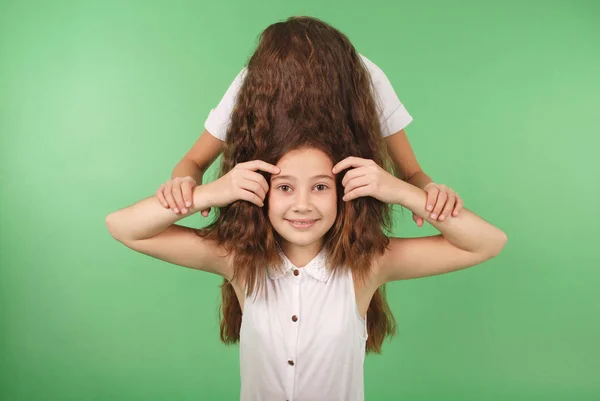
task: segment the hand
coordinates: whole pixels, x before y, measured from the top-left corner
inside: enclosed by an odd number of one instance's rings
[[[264,200],[269,188],[269,186],[265,178],[257,172],[258,170],[273,174],[278,174],[281,170],[275,166],[260,160],[251,161],[237,164],[234,168],[221,178],[211,183],[206,185],[210,194],[212,206],[219,207],[228,205],[238,200],[243,200],[248,201],[260,207],[264,206]]]
[[[332,171],[334,175],[353,166],[345,175],[342,181],[344,188],[344,193],[343,200],[348,201],[359,197],[370,196],[386,203],[394,203],[395,199],[394,195],[396,191],[395,189],[398,179],[393,176],[378,165],[372,160],[355,157],[348,157],[335,165]]]
[[[436,184],[432,182],[426,185],[423,189],[427,192],[426,210],[431,212],[431,218],[443,221],[447,219],[450,214],[454,217],[458,216],[463,207],[463,202],[459,195],[450,188],[442,184]],[[419,228],[423,225],[423,219],[417,215],[413,213],[413,219]]]
[[[190,175],[185,177],[177,177],[168,181],[160,186],[156,193],[157,199],[165,208],[169,208],[176,214],[186,214],[193,201],[192,193],[197,184],[195,180]],[[208,216],[209,209],[202,211],[202,215],[206,217]]]

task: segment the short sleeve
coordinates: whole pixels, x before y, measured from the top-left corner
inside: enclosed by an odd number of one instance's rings
[[[382,134],[385,138],[405,128],[413,119],[399,99],[394,90],[389,80],[381,68],[365,57],[361,55],[361,57],[370,74],[372,79],[375,99],[377,103]]]
[[[225,141],[226,137],[226,133],[231,120],[231,116],[237,96],[245,78],[247,71],[246,67],[240,71],[231,84],[218,104],[217,107],[211,110],[204,124],[205,129],[212,135],[221,141]]]

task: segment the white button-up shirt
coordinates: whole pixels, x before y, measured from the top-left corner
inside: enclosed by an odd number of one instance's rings
[[[266,284],[268,298],[263,293],[245,298],[240,340],[241,401],[362,401],[364,397],[364,382],[363,369],[367,336],[366,320],[361,317],[357,307],[352,276],[349,270],[340,270],[332,275],[325,265],[325,249],[303,268],[297,268],[282,254],[284,261],[283,272],[270,268]]]

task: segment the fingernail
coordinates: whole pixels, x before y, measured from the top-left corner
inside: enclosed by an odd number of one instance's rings
[[[176,213],[179,213],[179,210],[176,208],[175,208],[172,210]]]
[[[432,213],[431,216],[432,219],[436,219],[437,215],[438,214]]]
[[[191,202],[190,201],[186,201],[186,203],[185,203],[187,207],[190,207],[191,206]]]
[[[182,213],[185,214],[187,213],[187,209],[185,207],[183,210],[182,208]]]
[[[439,221],[442,221],[446,218],[444,216],[440,216]]]
[[[431,211],[433,207],[432,205],[428,205],[427,208],[428,211]]]

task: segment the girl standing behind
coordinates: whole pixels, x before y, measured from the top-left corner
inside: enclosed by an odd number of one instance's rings
[[[375,135],[384,137],[396,168],[396,175],[427,192],[427,200],[423,206],[430,214],[431,218],[441,221],[458,215],[463,206],[462,200],[458,194],[443,184],[437,184],[421,169],[403,129],[413,120],[398,98],[386,75],[376,64],[357,52],[346,36],[331,26],[315,18],[307,17],[291,17],[285,21],[276,23],[266,28],[261,35],[259,44],[248,64],[236,77],[216,108],[212,110],[205,124],[205,130],[193,146],[175,167],[172,173],[172,179],[161,185],[156,194],[162,205],[176,213],[186,213],[193,189],[197,184],[201,184],[204,172],[223,150],[225,141],[235,141],[235,136],[244,135],[243,128],[232,122],[235,102],[248,89],[276,92],[276,96],[288,99],[288,105],[300,97],[315,106],[309,111],[318,115],[326,115],[335,103],[348,106],[354,96],[368,96],[371,90],[355,93],[356,85],[362,88],[363,82],[347,83],[352,77],[368,83],[372,88],[377,108],[376,126],[369,132],[354,131],[356,139],[368,141]],[[356,119],[361,110],[346,108],[344,118]],[[423,219],[414,213],[412,218],[420,228],[423,224]],[[308,111],[305,104],[299,102],[294,109]],[[360,64],[365,73],[358,75],[354,73]],[[208,209],[201,213],[207,217]]]

